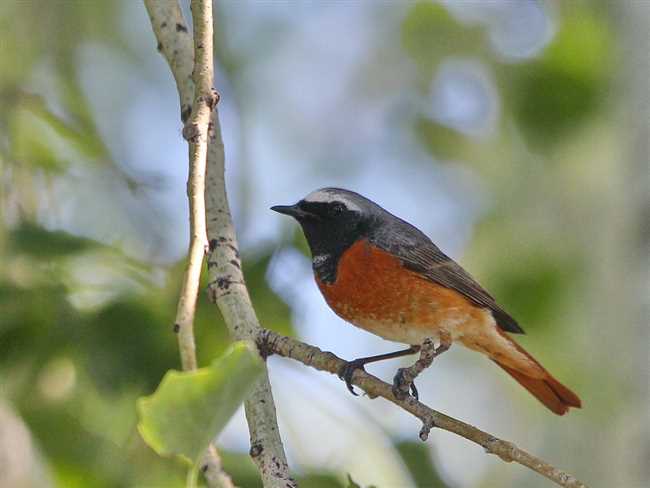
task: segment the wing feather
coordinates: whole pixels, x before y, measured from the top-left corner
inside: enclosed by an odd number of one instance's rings
[[[493,297],[479,285],[477,281],[458,264],[445,254],[424,234],[416,228],[399,218],[398,223],[391,226],[381,226],[380,231],[370,238],[373,244],[400,258],[406,268],[415,271],[427,279],[438,284],[457,291],[473,303],[490,310],[500,328],[511,333],[524,333],[524,331],[513,318],[498,305]]]

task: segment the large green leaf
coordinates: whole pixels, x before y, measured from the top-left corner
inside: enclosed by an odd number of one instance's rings
[[[247,395],[254,382],[263,370],[262,361],[255,351],[245,343],[240,342],[233,345],[226,354],[214,362],[211,366],[191,372],[169,371],[163,379],[156,392],[150,396],[139,399],[137,407],[140,419],[138,429],[145,442],[160,455],[178,455],[195,462],[215,436],[219,433]]]

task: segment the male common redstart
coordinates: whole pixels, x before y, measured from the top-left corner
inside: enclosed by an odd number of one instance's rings
[[[271,207],[274,211],[294,217],[301,225],[311,250],[316,283],[332,310],[348,322],[388,340],[411,345],[409,349],[352,361],[341,374],[352,392],[350,383],[353,371],[371,362],[417,352],[425,341],[439,340],[443,351],[454,341],[488,356],[554,413],[562,415],[571,407],[581,408],[581,401],[572,391],[563,385],[506,333],[524,333],[515,320],[459,265],[446,255],[421,231],[356,192],[335,188],[325,188],[313,192],[294,205]],[[417,396],[417,390],[410,384],[412,393]]]

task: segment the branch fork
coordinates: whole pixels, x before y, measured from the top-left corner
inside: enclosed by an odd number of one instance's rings
[[[205,114],[201,114],[199,113],[201,106],[205,105],[209,110],[210,114],[215,109],[221,97],[215,88],[211,87],[209,95],[201,95],[197,97],[193,105],[193,109],[190,116],[184,125],[182,132],[184,139],[193,144],[197,144],[199,142],[202,132],[199,119],[205,118]],[[213,139],[214,137],[213,123],[209,120],[208,121],[207,129],[205,132],[208,138]],[[192,115],[196,112],[196,116]],[[208,119],[210,116],[208,113]]]

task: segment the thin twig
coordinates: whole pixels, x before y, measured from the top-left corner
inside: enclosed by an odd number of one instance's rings
[[[199,4],[193,16],[197,37],[194,56],[191,46],[191,40],[185,23],[176,1],[154,0],[144,0],[161,50],[170,64],[178,85],[181,104],[181,119],[187,119],[191,109],[191,114],[183,132],[189,144],[190,161],[187,189],[190,219],[190,240],[187,265],[182,284],[174,327],[174,331],[177,335],[183,371],[195,370],[197,366],[196,351],[193,327],[202,266],[207,243],[205,208],[205,182],[208,136],[211,111],[216,103],[213,87],[212,23],[211,1],[192,2]],[[233,488],[234,484],[228,474],[223,470],[221,460],[215,447],[211,444],[203,457],[201,470],[210,488]],[[186,77],[181,84],[179,76],[193,65],[195,69],[192,78]],[[181,57],[179,46],[183,46],[185,55]],[[190,105],[190,94],[195,101]]]
[[[506,462],[516,462],[546,477],[561,486],[569,488],[587,488],[585,484],[569,474],[526,452],[509,442],[497,438],[477,428],[432,409],[410,396],[402,400],[397,399],[393,394],[391,385],[362,370],[356,370],[352,377],[352,383],[365,391],[370,398],[382,397],[418,418],[422,423],[420,437],[423,441],[427,439],[431,428],[437,427],[459,435],[483,447],[487,453],[494,454]],[[344,360],[329,352],[324,352],[318,348],[265,329],[259,336],[258,345],[263,357],[275,353],[281,356],[293,359],[321,371],[337,374],[345,364]]]
[[[261,330],[244,283],[236,236],[229,208],[224,181],[225,156],[217,107],[211,115],[207,161],[206,201],[207,231],[210,247],[208,266],[211,285],[210,296],[219,308],[234,340],[254,340]],[[290,488],[296,486],[295,481],[290,478],[286,457],[278,429],[275,406],[266,369],[246,401],[245,408],[251,443],[250,454],[257,465],[265,488]],[[193,59],[191,40],[176,0],[145,0],[160,49],[169,63],[177,85],[181,102],[181,120],[185,123],[189,118],[189,108],[194,95],[194,86],[191,75],[193,63],[186,62]]]

